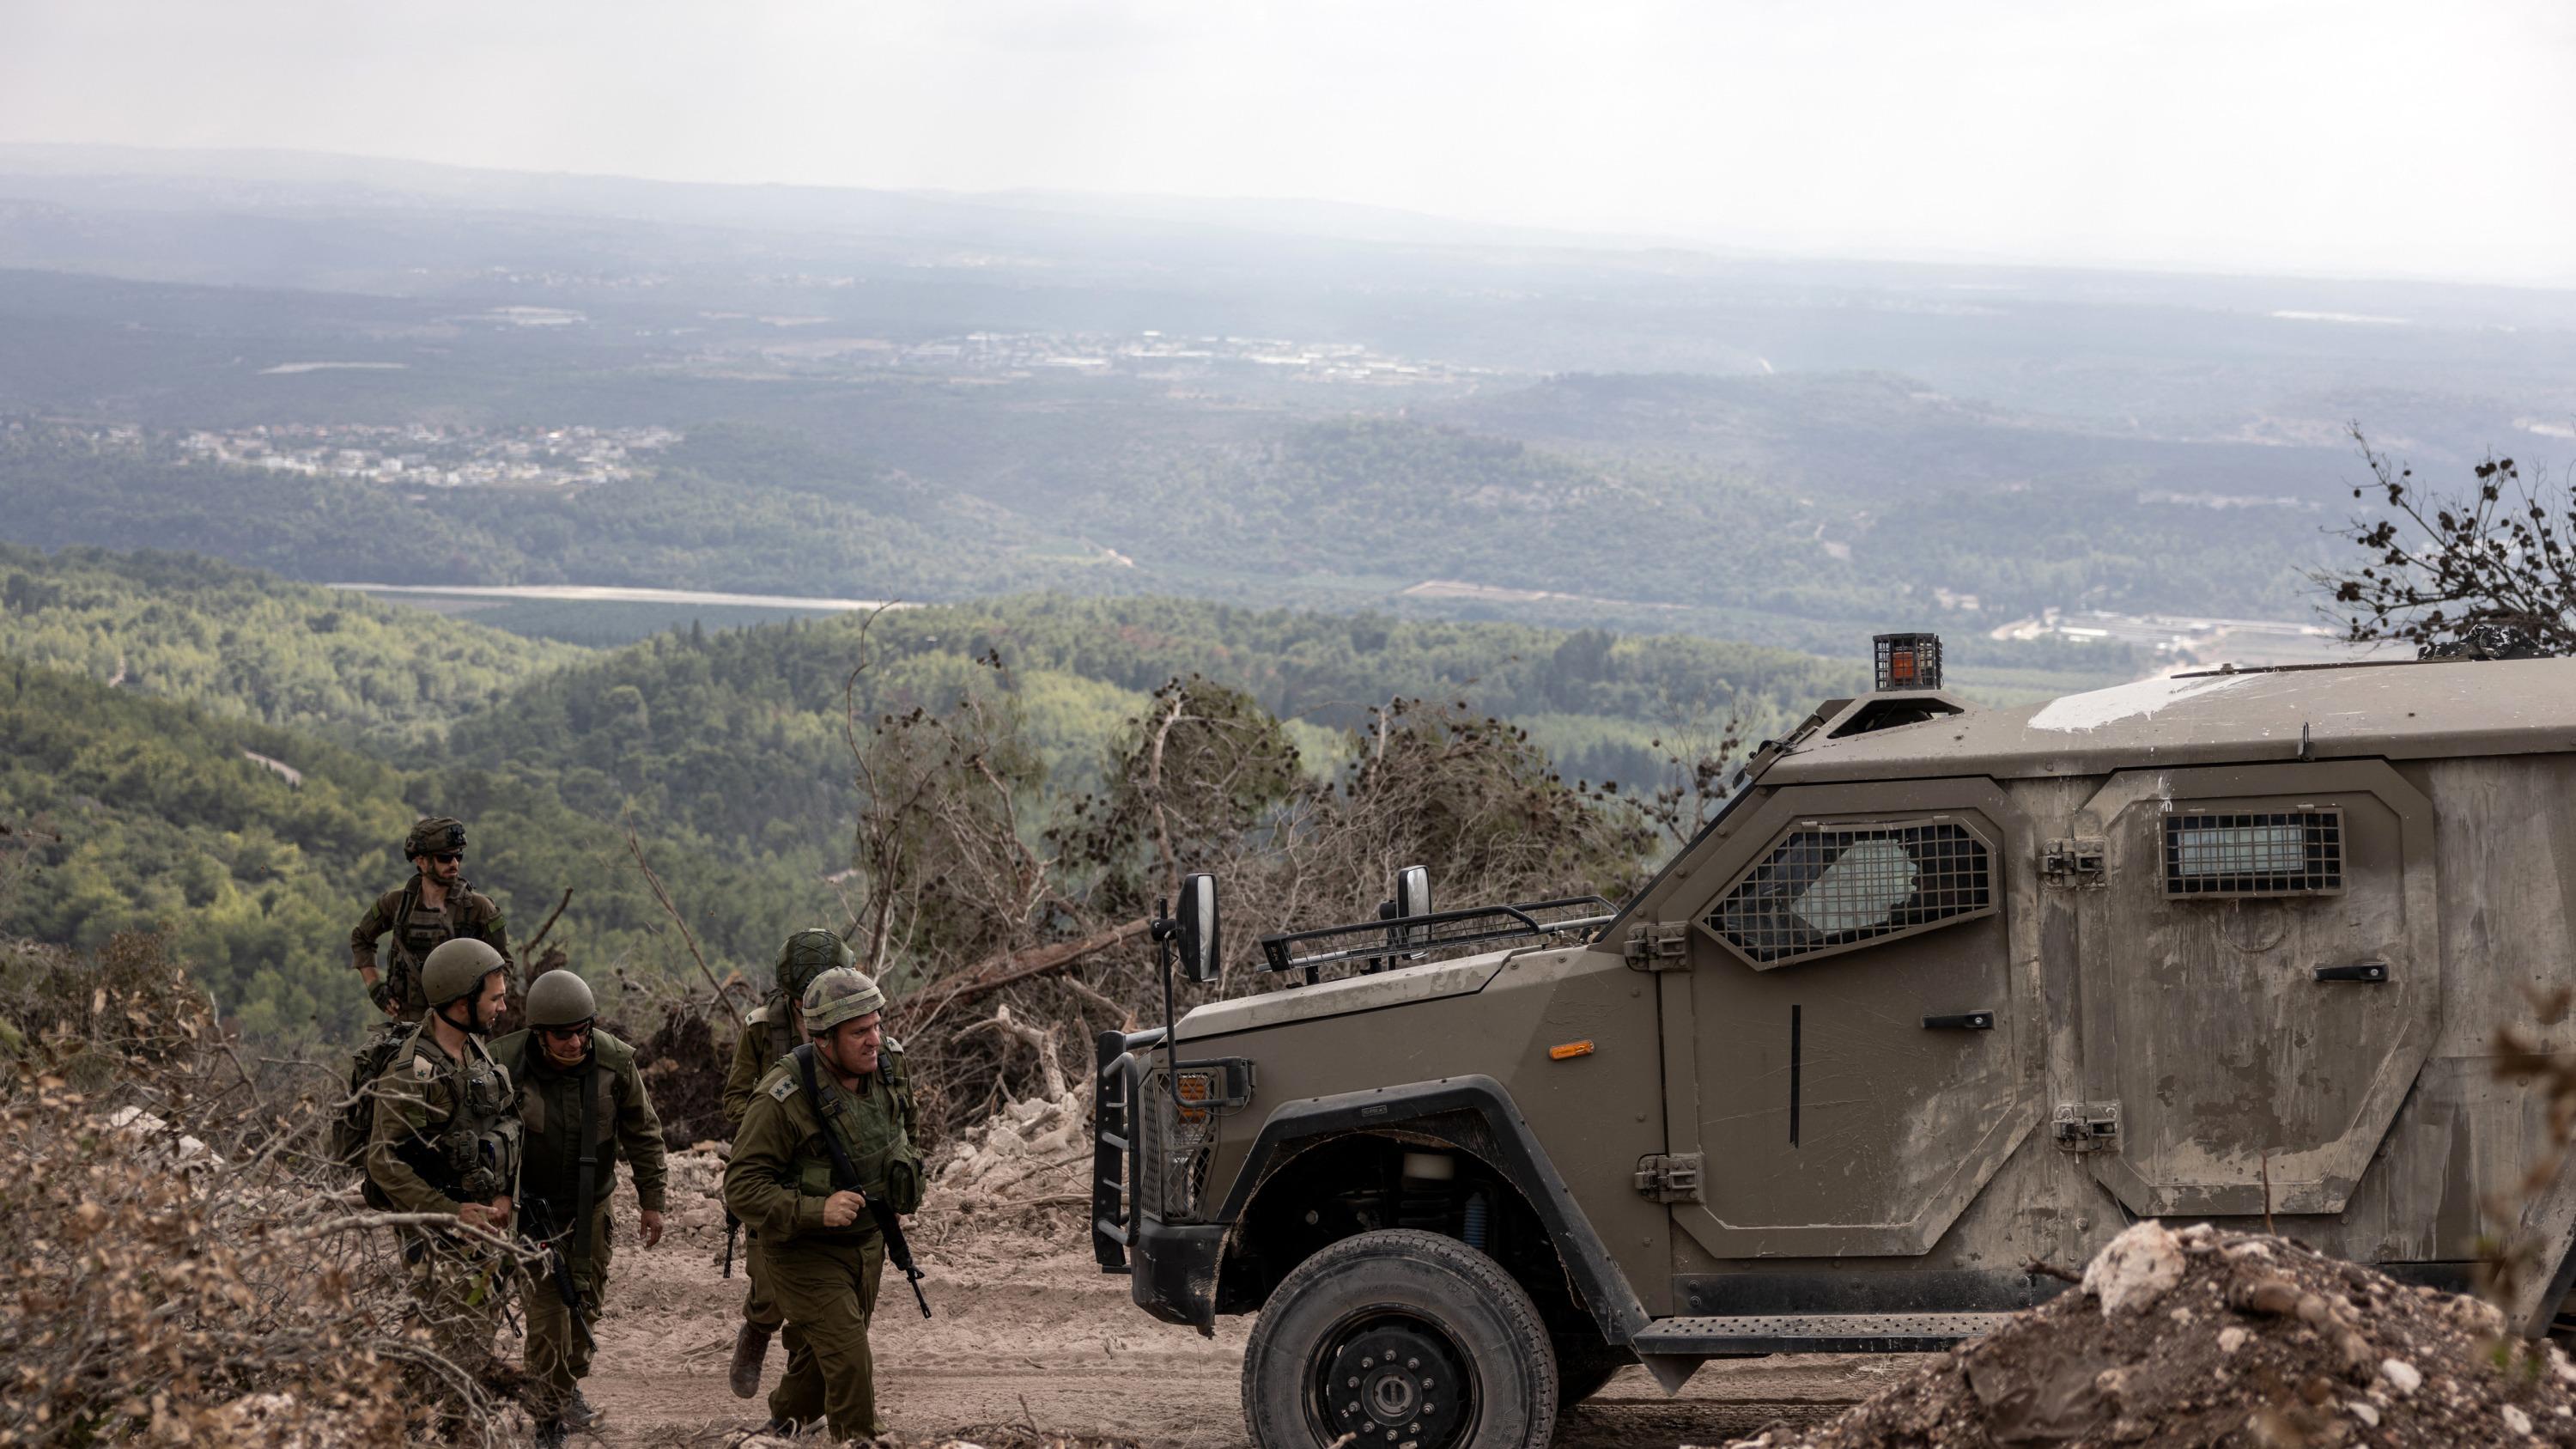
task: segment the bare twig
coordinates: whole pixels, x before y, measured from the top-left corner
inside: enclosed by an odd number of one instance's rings
[[[634,832],[630,829],[626,834],[630,851],[656,900],[677,925],[689,950],[712,989],[734,1019],[739,1030],[745,1024],[744,1013],[725,990],[700,951],[688,926],[644,856]]]
[[[573,894],[573,888],[567,887],[564,891],[561,899],[533,936],[524,941],[518,950],[518,959],[522,962],[531,962],[537,949],[542,944],[566,908]]]

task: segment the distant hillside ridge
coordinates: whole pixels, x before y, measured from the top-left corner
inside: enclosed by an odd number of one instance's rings
[[[190,703],[268,724],[301,727],[345,743],[392,748],[434,739],[456,720],[493,706],[521,683],[586,656],[581,649],[287,579],[193,553],[73,547],[54,553],[0,543],[0,655],[73,671],[105,684]]]

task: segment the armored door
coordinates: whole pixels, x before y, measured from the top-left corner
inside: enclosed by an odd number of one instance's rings
[[[1677,1149],[1702,1153],[1702,1202],[1676,1205],[1673,1220],[1716,1257],[1923,1254],[1967,1205],[2041,1115],[2021,1064],[2037,1057],[2040,1024],[2017,962],[2029,912],[2015,904],[2030,846],[2021,814],[1992,783],[1961,780],[1877,786],[1790,786],[1756,807],[1701,874],[1707,889],[1690,892],[1688,970],[1664,972],[1668,1114]]]
[[[2088,1115],[2100,1126],[2090,1170],[2140,1215],[2254,1215],[2340,1212],[2426,1058],[2438,1024],[2440,993],[2432,807],[2386,763],[2363,761],[2127,772],[2112,776],[2078,814],[2072,857],[2085,867],[2063,884],[2078,893],[2082,1062]]]

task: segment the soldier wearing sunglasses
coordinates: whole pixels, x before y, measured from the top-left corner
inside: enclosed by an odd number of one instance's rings
[[[420,819],[405,837],[402,849],[416,870],[409,882],[377,899],[350,934],[352,960],[376,1006],[397,1021],[415,1022],[427,1006],[421,982],[421,964],[431,950],[451,939],[477,939],[500,953],[507,979],[516,979],[500,907],[489,897],[471,889],[462,872],[467,833],[462,822],[445,816]],[[392,940],[380,973],[377,942],[390,933]]]

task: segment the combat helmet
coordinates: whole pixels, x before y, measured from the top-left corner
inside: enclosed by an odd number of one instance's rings
[[[538,1028],[562,1028],[578,1026],[592,1021],[596,1016],[595,994],[585,981],[569,970],[558,968],[538,977],[528,990],[524,1011],[527,1025]]]
[[[466,830],[462,821],[450,817],[427,817],[416,822],[404,838],[403,855],[405,859],[426,855],[463,852],[466,845]]]
[[[821,928],[809,928],[792,933],[782,944],[775,962],[777,989],[789,997],[801,1000],[812,981],[823,972],[836,968],[855,968],[858,959],[855,952],[834,932]]]
[[[820,973],[807,985],[800,1005],[807,1034],[820,1037],[844,1023],[883,1010],[886,1000],[874,979],[850,967],[836,967]]]
[[[505,965],[500,953],[488,943],[470,938],[456,938],[442,943],[428,953],[421,965],[421,986],[428,1005],[433,1011],[474,994],[486,976]]]

